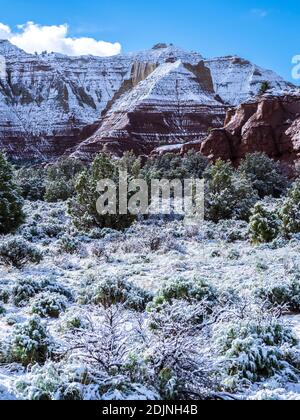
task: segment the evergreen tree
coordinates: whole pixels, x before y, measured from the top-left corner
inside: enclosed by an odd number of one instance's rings
[[[69,211],[72,216],[75,226],[84,230],[94,227],[120,229],[128,227],[132,224],[136,217],[130,214],[126,215],[121,215],[118,210],[119,184],[119,170],[128,170],[128,177],[127,182],[129,182],[131,177],[135,177],[138,175],[140,164],[139,160],[132,160],[132,154],[125,154],[121,160],[117,161],[113,161],[111,157],[105,154],[100,154],[95,159],[90,169],[85,170],[79,177],[75,186],[76,195],[69,203]],[[116,192],[117,206],[117,210],[116,214],[100,214],[97,210],[97,201],[99,197],[97,190],[97,185],[99,181],[108,179],[113,181],[117,188]]]
[[[245,175],[249,179],[261,198],[268,196],[279,197],[284,191],[287,185],[287,179],[282,173],[279,164],[265,154],[258,152],[252,154],[248,154],[241,163],[239,170],[239,172]]]
[[[217,162],[206,170],[204,176],[206,180],[205,206],[206,218],[216,223],[222,220],[233,218],[236,218],[242,220],[249,220],[251,208],[258,200],[258,195],[249,183],[247,179],[236,172],[230,163],[219,160]]]
[[[49,166],[47,171],[46,188],[45,197],[46,201],[50,202],[54,202],[65,201],[74,196],[75,192],[75,187],[77,176],[86,168],[81,162],[71,158],[67,159],[61,159],[53,165]]]
[[[13,173],[12,166],[8,162],[5,157],[1,152],[0,155],[0,234],[6,234],[12,231],[18,227],[24,220],[24,214],[22,210],[23,201],[18,192],[16,186],[13,181]]]
[[[300,233],[300,179],[298,179],[288,192],[288,195],[279,213],[280,217],[282,221],[282,226],[283,232],[285,236],[289,237],[294,234]]]
[[[252,215],[250,219],[249,230],[250,238],[253,244],[260,244],[270,242],[276,238],[279,233],[280,229],[280,224],[277,215],[271,212],[266,209],[259,203],[257,203],[252,211]]]

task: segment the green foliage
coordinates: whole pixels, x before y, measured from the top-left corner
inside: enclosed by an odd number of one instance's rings
[[[258,196],[247,179],[235,172],[233,166],[228,162],[223,162],[222,160],[218,160],[215,164],[207,169],[204,175],[206,179],[205,210],[206,218],[216,223],[222,220],[233,218],[241,220],[249,220],[251,209],[258,200]]]
[[[123,304],[126,308],[131,309],[137,311],[142,311],[146,309],[147,304],[151,301],[153,297],[151,293],[136,286],[123,278],[108,278],[104,279],[97,284],[93,292],[92,301],[95,304],[105,306],[103,307],[107,309],[113,305],[119,304]]]
[[[21,237],[14,237],[4,240],[0,245],[0,262],[6,265],[10,265],[16,268],[20,269],[29,263],[36,264],[40,263],[43,258],[43,254],[37,248],[26,241]]]
[[[24,167],[16,171],[14,179],[17,186],[23,198],[30,201],[36,201],[43,200],[46,191],[45,182],[46,182],[45,177],[45,170],[42,168],[29,167]]]
[[[69,235],[64,235],[59,241],[59,249],[62,253],[63,252],[70,254],[74,254],[77,253],[80,249],[81,248],[81,244],[79,240]]]
[[[45,362],[50,354],[51,340],[45,327],[38,316],[34,316],[23,324],[15,326],[12,336],[9,351],[9,357],[11,361],[20,363],[26,366],[37,363],[41,364]]]
[[[157,307],[165,303],[171,304],[175,300],[185,300],[189,302],[206,300],[208,302],[215,302],[217,299],[217,294],[216,290],[202,279],[195,278],[193,279],[178,278],[174,280],[166,283],[161,288],[157,293],[154,299],[153,304],[150,304],[150,309]]]
[[[271,85],[269,81],[265,81],[263,82],[262,83],[259,91],[259,95],[261,96],[268,92],[271,88]]]
[[[248,154],[242,162],[239,168],[239,172],[247,177],[251,182],[254,188],[259,194],[260,198],[264,198],[266,196],[280,197],[287,185],[287,178],[283,175],[278,163],[268,157],[266,154],[257,152],[258,153]]]
[[[36,297],[32,305],[31,309],[32,313],[38,315],[43,318],[49,317],[52,318],[59,318],[60,314],[65,311],[67,306],[67,302],[66,298],[61,295],[48,292],[44,292]]]
[[[294,184],[289,191],[286,199],[284,202],[282,207],[279,212],[279,216],[282,222],[282,229],[285,236],[289,237],[300,232],[300,178]]]
[[[47,170],[47,174],[46,189],[45,197],[46,201],[50,202],[54,202],[65,201],[74,196],[75,190],[76,180],[78,176],[85,168],[85,167],[81,162],[70,158],[65,159],[61,159],[53,165],[49,166]]]
[[[228,377],[227,384],[233,383],[232,379],[236,377],[237,381],[244,379],[251,382],[256,382],[262,379],[270,378],[277,373],[283,373],[284,371],[289,375],[290,379],[295,379],[295,371],[293,371],[292,358],[291,354],[297,342],[291,330],[283,325],[277,320],[247,320],[221,325],[217,330],[215,337],[215,342],[216,348],[221,356],[225,356],[228,361],[226,368]]]
[[[21,225],[24,221],[25,217],[22,209],[23,207],[23,202],[20,196],[16,186],[13,180],[13,171],[11,166],[6,159],[4,155],[0,152],[0,234],[6,234],[13,231]]]
[[[277,215],[271,212],[264,208],[261,204],[257,203],[252,211],[252,215],[250,219],[249,228],[249,233],[252,243],[257,245],[260,244],[271,242],[277,237],[280,231],[280,222]]]
[[[72,300],[72,295],[68,289],[63,286],[58,284],[55,280],[47,279],[38,281],[33,279],[28,278],[18,280],[12,289],[12,299],[14,304],[19,307],[26,306],[30,299],[34,297],[38,294],[42,292],[50,292],[55,294],[59,294],[66,297],[68,300]]]
[[[148,160],[142,171],[143,177],[149,181],[152,179],[167,179],[171,180],[178,179],[182,180],[186,179],[195,178],[201,179],[205,170],[208,165],[208,159],[202,155],[193,151],[189,151],[185,156],[176,155],[172,153],[154,157]]]
[[[138,176],[140,161],[134,158],[132,154],[125,154],[122,160],[117,161],[113,161],[111,157],[104,154],[100,154],[95,159],[90,169],[83,172],[78,179],[75,187],[76,195],[69,203],[69,211],[73,219],[74,224],[78,229],[85,230],[95,227],[106,228],[111,228],[121,230],[131,225],[137,217],[130,214],[126,215],[120,215],[118,211],[119,183],[119,170],[128,169],[128,182],[132,176],[135,178]],[[114,181],[117,188],[117,210],[116,214],[102,214],[98,213],[96,205],[99,197],[97,190],[97,183],[101,180],[106,179]]]
[[[255,290],[255,295],[263,301],[268,304],[269,308],[274,308],[281,307],[285,311],[291,312],[298,313],[300,312],[300,278],[297,276],[290,279],[280,279],[280,281],[273,281]]]

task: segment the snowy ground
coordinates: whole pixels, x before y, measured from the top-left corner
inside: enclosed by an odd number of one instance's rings
[[[254,247],[244,238],[248,227],[244,224],[227,222],[217,226],[207,223],[200,227],[186,227],[180,222],[158,222],[138,224],[125,233],[110,232],[102,239],[103,233],[96,231],[89,235],[81,235],[73,229],[66,212],[65,204],[28,203],[26,209],[28,216],[26,224],[21,229],[19,233],[42,251],[44,255],[43,261],[37,265],[30,264],[20,270],[2,265],[0,269],[0,286],[10,289],[18,279],[29,278],[33,280],[53,279],[76,294],[81,290],[89,287],[88,279],[96,274],[104,278],[123,276],[138,286],[155,292],[166,282],[178,277],[192,278],[196,276],[204,279],[216,288],[237,293],[240,297],[251,298],[256,289],[286,278],[299,270],[300,240],[295,239],[290,242]],[[300,386],[295,383],[267,381],[248,390],[248,398],[255,394],[257,398],[267,399],[271,398],[300,399]],[[15,383],[28,373],[19,365],[3,363],[0,367],[0,399],[14,399],[19,397],[15,389]],[[0,318],[0,326],[1,342],[5,342],[15,324],[25,322],[31,315],[31,301],[24,307],[18,308],[10,302],[4,304],[5,312]],[[300,341],[300,315],[290,314],[283,316],[290,325]],[[76,253],[66,253],[61,244],[63,235],[70,237],[76,242]],[[54,320],[47,317],[46,321],[52,334],[58,341],[61,339],[59,331],[60,319]],[[81,304],[68,302],[68,311],[81,309]],[[246,392],[239,397],[245,397]],[[155,241],[159,237],[159,244]]]

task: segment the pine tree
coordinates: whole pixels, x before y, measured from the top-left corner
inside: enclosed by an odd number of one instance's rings
[[[12,231],[18,227],[24,220],[24,214],[22,210],[23,205],[23,201],[18,192],[16,186],[13,181],[13,173],[12,166],[8,162],[5,157],[1,152],[0,154],[0,234],[6,234]]]
[[[282,221],[282,226],[283,232],[285,236],[289,237],[294,234],[300,233],[300,179],[298,179],[289,191],[288,195],[279,214]]]
[[[215,164],[211,166],[205,171],[204,175],[206,182],[205,206],[206,218],[216,223],[222,220],[233,218],[241,220],[249,220],[251,209],[258,200],[258,195],[249,182],[244,176],[237,173],[229,162],[225,162],[221,160],[217,160]]]
[[[99,154],[95,159],[90,169],[83,172],[78,179],[75,187],[76,195],[69,203],[69,211],[77,228],[84,230],[95,227],[119,229],[121,230],[130,226],[135,221],[136,217],[130,214],[126,215],[119,214],[118,210],[119,184],[119,170],[128,170],[128,176],[127,183],[131,177],[136,176],[140,165],[139,160],[132,160],[132,155],[126,154],[120,161],[113,161],[111,157],[104,154]],[[116,194],[117,204],[117,210],[116,214],[99,214],[97,210],[97,201],[99,194],[97,191],[97,185],[99,181],[108,179],[114,181],[117,188]]]
[[[277,215],[271,212],[266,209],[259,203],[257,203],[252,211],[252,215],[250,219],[249,230],[250,238],[253,244],[260,244],[270,242],[276,238],[279,233],[280,229],[280,224]]]
[[[257,190],[257,191],[261,199],[267,196],[273,196],[277,198],[283,193],[287,185],[287,178],[282,173],[279,164],[269,157],[264,153],[257,152],[252,154],[248,154],[242,162],[239,168],[239,172],[247,177],[251,181],[253,188]]]

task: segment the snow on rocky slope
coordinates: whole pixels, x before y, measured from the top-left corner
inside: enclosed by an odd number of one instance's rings
[[[236,105],[257,93],[263,81],[268,80],[274,91],[291,89],[290,85],[272,72],[265,71],[239,58],[222,58],[205,61],[199,53],[187,52],[176,47],[163,44],[155,46],[152,50],[105,58],[88,56],[72,57],[56,54],[29,55],[6,41],[0,41],[0,54],[6,58],[7,77],[0,78],[0,147],[6,149],[11,156],[19,160],[47,160],[58,157],[68,151],[89,156],[89,150],[84,142],[83,148],[77,147],[84,141],[90,138],[87,143],[92,144],[91,152],[97,152],[103,148],[102,142],[95,148],[95,139],[104,139],[106,143],[117,144],[116,149],[131,149],[139,143],[138,151],[148,151],[153,145],[171,143],[201,138],[211,127],[222,126],[225,115],[225,105]],[[199,112],[193,113],[194,105],[205,107]],[[152,116],[160,113],[159,119],[153,123]],[[181,127],[175,115],[181,112]],[[135,121],[128,131],[127,120]],[[123,136],[129,141],[118,144]],[[111,116],[115,110],[116,118]],[[189,118],[182,118],[186,113]]]

